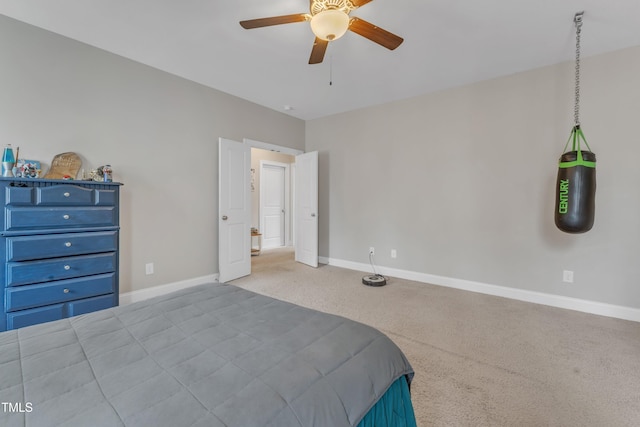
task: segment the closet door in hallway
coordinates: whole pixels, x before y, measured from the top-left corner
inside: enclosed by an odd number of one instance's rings
[[[282,163],[267,161],[261,161],[260,188],[260,226],[262,234],[262,247],[265,249],[285,246],[286,242],[287,212],[288,208],[289,180],[289,165]]]

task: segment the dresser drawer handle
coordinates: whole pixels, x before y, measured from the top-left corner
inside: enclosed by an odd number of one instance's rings
[[[70,292],[70,290],[66,288],[62,291],[66,294]]]
[[[70,268],[70,265],[64,265],[64,270],[70,270],[71,266]]]
[[[67,214],[66,214],[62,216],[64,217],[63,218],[66,220],[67,220],[71,217]]]
[[[65,242],[65,246],[67,247],[71,247],[72,245],[72,243],[70,242]]]
[[[62,195],[64,195],[64,197],[70,197],[70,193],[68,192],[66,192]]]

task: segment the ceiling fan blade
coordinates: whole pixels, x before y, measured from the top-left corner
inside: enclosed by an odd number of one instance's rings
[[[372,1],[373,0],[351,0],[351,2],[354,6],[359,7],[360,7]]]
[[[246,29],[250,29],[263,27],[277,25],[300,22],[303,22],[307,20],[307,14],[296,14],[279,16],[266,18],[262,18],[249,20],[240,21],[241,26]]]
[[[319,39],[321,38],[316,38],[313,46],[309,61],[309,64],[316,64],[322,62],[329,42],[325,40]]]
[[[348,29],[382,46],[392,50],[398,47],[404,40],[404,39],[398,36],[359,18],[355,17],[351,19]]]

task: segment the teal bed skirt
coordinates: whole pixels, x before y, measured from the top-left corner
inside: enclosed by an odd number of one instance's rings
[[[387,391],[365,416],[357,426],[362,427],[416,427],[416,421],[410,397],[410,394],[406,376],[403,375],[391,385]]]

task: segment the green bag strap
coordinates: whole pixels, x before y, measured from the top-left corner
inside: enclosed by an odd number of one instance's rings
[[[582,139],[590,152],[591,150],[581,129],[580,126],[574,126],[571,132],[563,151],[563,153],[567,151],[568,143],[572,141],[572,151],[580,151],[580,139]]]
[[[590,152],[592,152],[580,127],[580,126],[574,126],[571,132],[568,140],[564,148],[563,154],[566,151],[570,141],[572,141],[572,151],[577,151],[577,160],[570,162],[559,162],[559,168],[568,168],[580,165],[586,167],[595,168],[597,163],[590,161],[586,161],[583,159],[582,152],[580,148],[580,139],[582,139]]]

